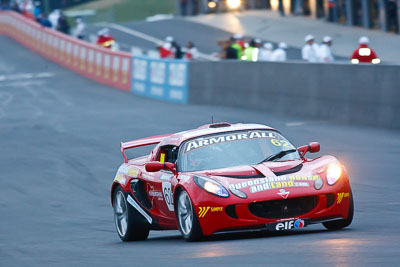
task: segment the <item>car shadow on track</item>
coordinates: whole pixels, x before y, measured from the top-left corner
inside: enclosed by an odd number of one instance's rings
[[[347,232],[355,229],[348,228],[334,231],[329,231],[325,229],[307,230],[301,230],[279,231],[280,232],[274,231],[260,230],[246,231],[230,232],[218,233],[211,236],[204,237],[200,242],[226,241],[235,240],[246,239],[269,238],[281,237],[301,235],[317,234],[326,233],[324,234],[336,233],[345,231]],[[161,241],[166,242],[179,240],[183,240],[183,237],[180,235],[170,235],[166,236],[159,236],[150,238],[144,242]]]

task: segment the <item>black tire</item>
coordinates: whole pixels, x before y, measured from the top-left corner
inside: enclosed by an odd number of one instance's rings
[[[201,240],[203,238],[203,234],[201,228],[197,215],[193,207],[191,200],[189,196],[185,190],[181,190],[178,194],[177,198],[176,207],[176,213],[178,224],[179,229],[184,239],[189,242]],[[186,229],[182,225],[183,221],[182,212],[184,209],[181,200],[184,197],[186,200],[186,210],[189,210],[187,214],[192,218],[190,225],[190,230]]]
[[[115,190],[113,196],[114,221],[118,235],[122,241],[131,241],[146,240],[149,234],[149,227],[143,221],[143,216],[134,208],[127,202],[127,198],[128,194],[122,191],[121,187],[119,186]],[[125,215],[126,219],[126,223],[124,223],[125,227],[122,226],[119,219],[119,214],[123,214],[118,210],[118,206],[119,201],[123,201],[120,204],[125,205],[126,211]],[[122,228],[127,228],[124,232]],[[121,196],[121,199],[116,199]]]
[[[328,229],[329,230],[338,230],[346,227],[350,225],[352,222],[354,214],[354,204],[352,191],[350,189],[350,201],[349,206],[348,217],[345,219],[332,221],[326,222],[323,223],[324,227]]]

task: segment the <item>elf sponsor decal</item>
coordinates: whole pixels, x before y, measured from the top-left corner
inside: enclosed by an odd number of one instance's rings
[[[209,206],[205,207],[199,207],[199,212],[198,214],[199,218],[204,218],[205,216],[208,212],[209,211],[211,211],[211,213],[216,212],[221,212],[223,211],[223,207],[212,207]]]
[[[295,220],[281,222],[276,224],[275,229],[276,230],[278,231],[283,230],[288,230],[292,229],[301,228],[305,227],[305,221],[300,219]]]
[[[260,178],[229,185],[229,189],[241,189],[249,187],[250,193],[255,193],[276,188],[293,187],[310,187],[310,183],[307,181],[313,181],[321,178],[317,175],[310,176],[294,175],[284,175],[282,176],[270,177]]]
[[[190,142],[186,143],[185,151],[186,153],[194,149],[199,148],[205,146],[221,143],[230,141],[234,141],[246,139],[265,138],[279,138],[277,134],[275,132],[261,131],[249,131],[251,132],[243,133],[243,132],[225,135],[215,136],[210,137],[206,138],[197,139]]]
[[[340,204],[342,202],[343,198],[345,198],[349,197],[349,192],[345,193],[346,192],[340,192],[342,193],[337,193],[337,204]]]
[[[164,197],[166,203],[169,210],[170,211],[174,211],[173,196],[172,194],[171,183],[167,182],[162,182],[162,190]]]

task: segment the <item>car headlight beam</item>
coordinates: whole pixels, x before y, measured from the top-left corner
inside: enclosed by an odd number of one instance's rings
[[[209,193],[210,193],[217,196],[225,198],[229,197],[229,192],[225,189],[226,188],[214,180],[212,179],[200,176],[194,176],[194,182],[201,188]]]
[[[333,163],[327,168],[326,175],[327,182],[329,185],[333,185],[338,181],[341,176],[343,171],[342,168],[339,163]]]

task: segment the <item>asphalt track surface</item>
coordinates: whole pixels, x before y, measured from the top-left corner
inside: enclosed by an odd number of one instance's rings
[[[344,266],[398,266],[400,259],[400,238],[399,229],[400,211],[399,190],[400,133],[394,131],[338,125],[328,121],[310,121],[303,118],[284,117],[262,112],[222,107],[178,105],[142,98],[129,93],[99,85],[40,57],[8,38],[0,36],[0,86],[0,259],[0,266],[131,266],[230,265],[245,266],[249,265]],[[118,142],[147,136],[184,130],[209,122],[212,114],[217,121],[264,123],[278,128],[296,145],[302,145],[310,141],[320,141],[322,152],[337,156],[347,167],[353,189],[355,202],[355,217],[352,225],[344,230],[329,232],[320,225],[285,233],[273,233],[259,232],[217,235],[198,243],[186,243],[177,231],[152,231],[147,241],[124,243],[119,240],[114,225],[109,193],[111,182],[122,159]],[[36,75],[44,72],[52,75]]]

